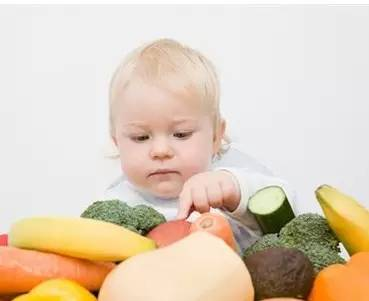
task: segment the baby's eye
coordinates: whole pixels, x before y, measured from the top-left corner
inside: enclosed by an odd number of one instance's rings
[[[192,132],[176,132],[178,133],[174,133],[174,137],[181,139],[189,138],[192,134]]]
[[[140,136],[135,136],[131,137],[132,140],[136,142],[142,142],[150,138],[149,137],[148,135],[138,135]]]

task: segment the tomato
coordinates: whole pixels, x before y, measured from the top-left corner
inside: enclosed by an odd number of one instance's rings
[[[185,220],[173,220],[159,225],[150,231],[147,235],[147,237],[155,241],[158,248],[166,246],[187,236],[190,232],[191,223]]]

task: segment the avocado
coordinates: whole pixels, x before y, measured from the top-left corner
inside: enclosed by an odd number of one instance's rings
[[[314,278],[314,269],[312,264],[306,255],[302,252],[296,249],[280,247],[275,247],[257,252],[244,258],[246,266],[250,272],[255,291],[255,301],[269,298],[282,297],[287,297],[304,299],[308,296],[313,284]]]

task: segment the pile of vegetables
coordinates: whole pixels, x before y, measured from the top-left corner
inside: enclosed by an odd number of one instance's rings
[[[98,201],[93,203],[78,217],[69,218],[43,217],[26,218],[14,223],[8,234],[0,235],[0,300],[31,301],[70,301],[113,301],[117,300],[136,301],[147,300],[208,301],[295,301],[299,300],[314,301],[367,301],[369,294],[369,211],[352,198],[329,186],[323,185],[316,190],[316,195],[326,217],[310,213],[295,216],[282,190],[277,187],[272,187],[254,195],[250,203],[258,222],[262,225],[265,235],[240,254],[229,221],[221,214],[205,213],[192,223],[184,220],[170,221],[151,207],[142,205],[131,207],[119,200]],[[351,255],[347,262],[340,256],[340,242]]]
[[[345,262],[343,258],[339,255],[340,251],[339,242],[335,235],[328,225],[326,219],[319,215],[310,213],[308,214],[303,214],[295,218],[284,226],[279,233],[269,234],[265,235],[245,251],[243,257],[246,258],[255,252],[265,250],[274,247],[278,247],[293,248],[301,251],[309,258],[313,265],[316,272],[318,272],[324,268],[332,264]]]
[[[316,196],[323,210],[325,218],[317,214],[303,214],[291,220],[276,233],[268,233],[261,238],[244,252],[243,257],[251,275],[255,291],[255,300],[262,300],[263,298],[282,297],[303,298],[310,301],[346,301],[350,300],[361,301],[369,300],[369,211],[352,198],[329,186],[323,185],[316,190]],[[347,264],[340,254],[339,242],[341,242],[351,256]]]

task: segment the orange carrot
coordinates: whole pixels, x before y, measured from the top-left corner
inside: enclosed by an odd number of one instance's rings
[[[0,297],[0,301],[11,301],[18,295],[3,295],[1,296]]]
[[[237,248],[235,239],[230,224],[226,218],[219,214],[212,213],[208,212],[203,214],[193,222],[190,229],[190,233],[198,231],[206,231],[217,236],[222,239],[234,250]]]
[[[29,250],[25,250],[12,247],[0,247],[0,294],[14,294],[27,292],[40,283],[46,280],[54,278],[66,278],[77,282],[84,287],[90,290],[98,290],[101,286],[103,281],[107,275],[115,266],[115,264],[106,262],[94,262],[55,254]]]

